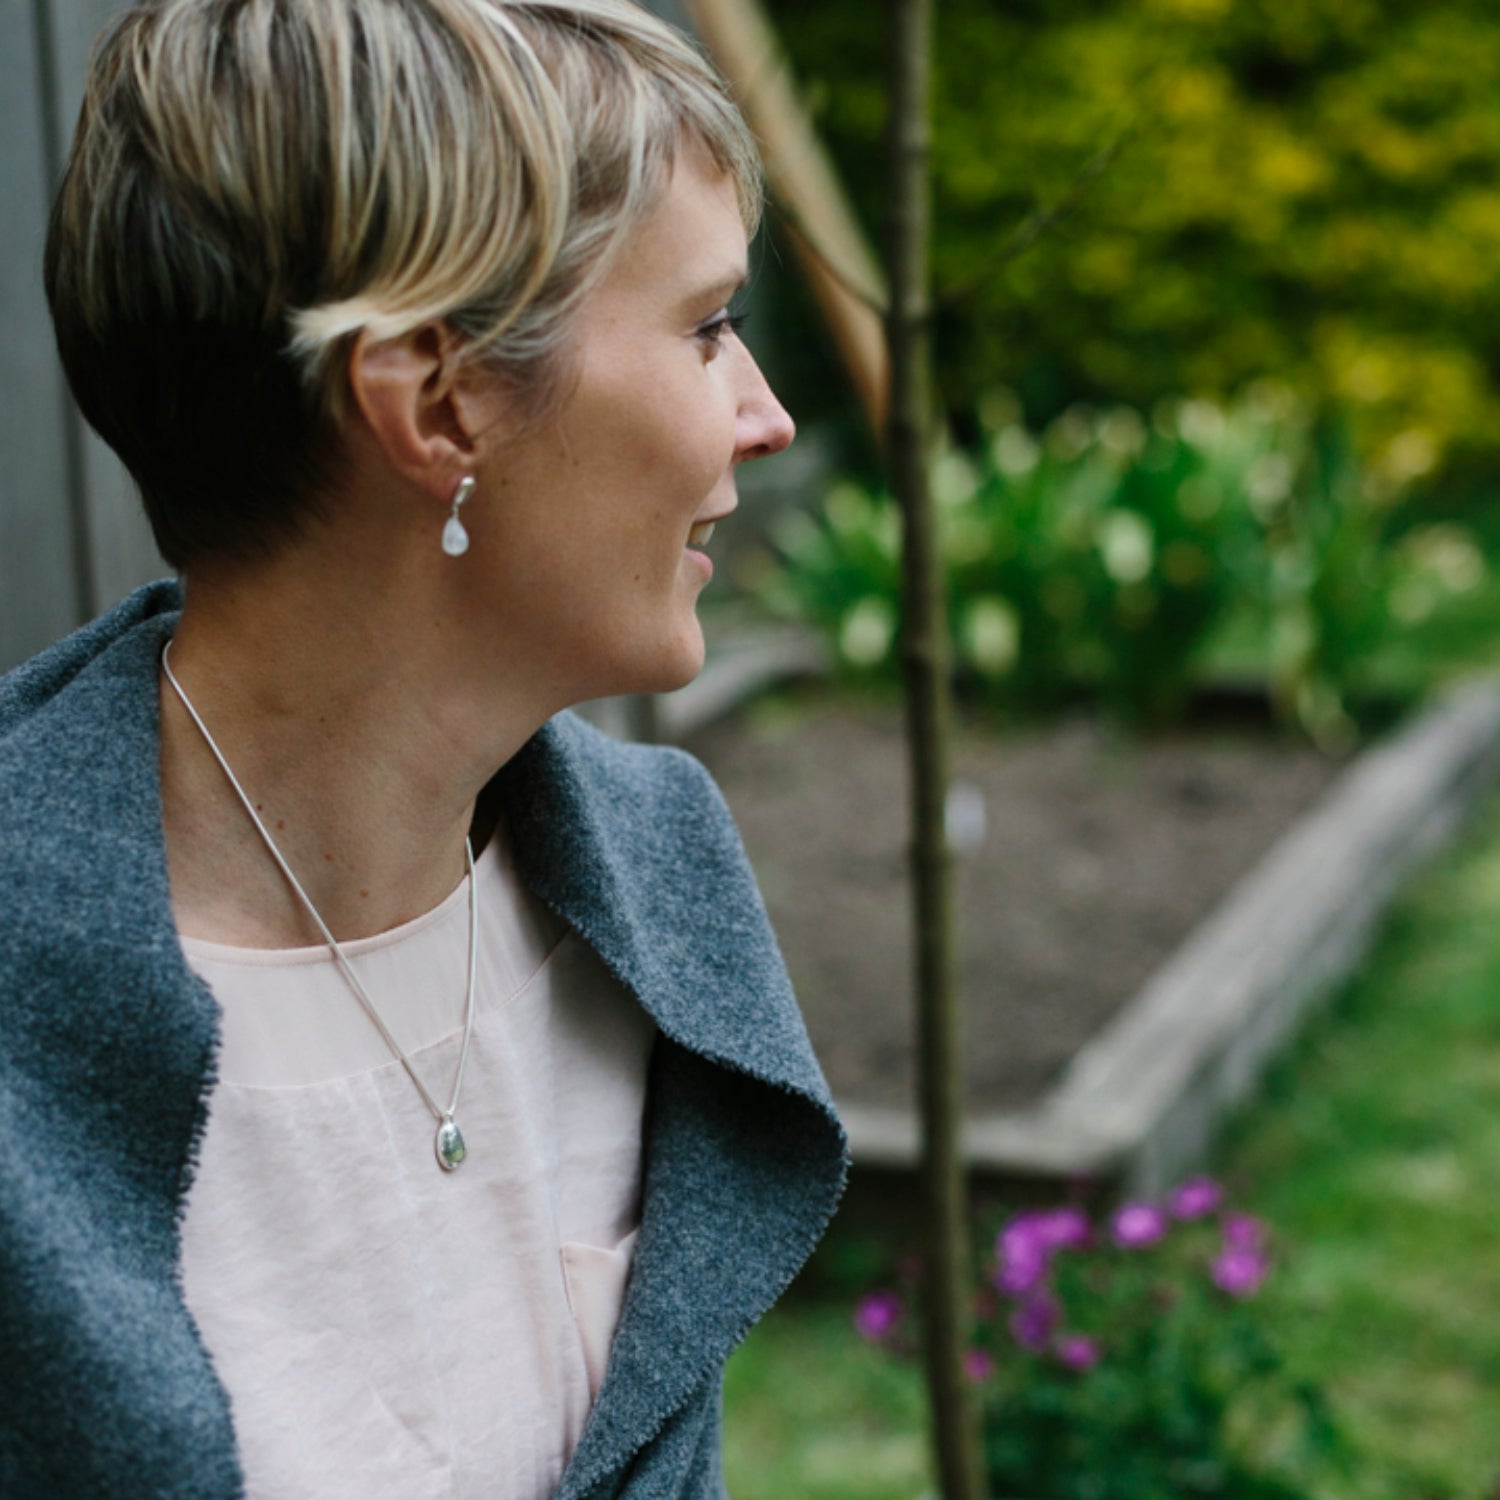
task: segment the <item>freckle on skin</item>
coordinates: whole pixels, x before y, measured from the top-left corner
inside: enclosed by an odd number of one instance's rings
[[[285,826],[284,820],[278,820],[276,826],[279,831],[284,830]]]
[[[369,894],[368,890],[362,889],[359,894],[363,898],[368,898]]]
[[[330,853],[325,853],[325,861],[330,863],[334,861],[334,856]]]

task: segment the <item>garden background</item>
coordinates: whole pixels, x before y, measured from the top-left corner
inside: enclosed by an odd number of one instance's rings
[[[1496,242],[1500,235],[1500,17],[1478,4],[1160,0],[1038,4],[951,0],[937,8],[934,159],[937,370],[951,445],[937,466],[964,732],[1017,745],[1064,725],[1122,737],[1125,759],[1225,736],[1270,761],[1308,743],[1336,769],[1459,677],[1494,669],[1500,640]],[[1088,1202],[1100,1253],[1124,1260],[1112,1201],[1077,1183],[982,1183],[976,1212],[977,1372],[995,1478],[1006,1425],[1073,1422],[1073,1451],[1054,1462],[1057,1488],[997,1489],[1011,1495],[1289,1494],[1482,1500],[1500,1490],[1495,1322],[1487,1311],[1500,1262],[1488,1205],[1499,1094],[1493,868],[1500,829],[1492,811],[1402,898],[1362,971],[1341,988],[1205,1163],[1237,1207],[1270,1226],[1269,1271],[1222,1302],[1226,1321],[1252,1310],[1289,1401],[1279,1415],[1227,1397],[1215,1440],[1222,1466],[1158,1490],[1159,1476],[1120,1477],[1120,1453],[1204,1414],[1135,1409],[1141,1390],[1193,1405],[1214,1382],[1138,1349],[1109,1415],[1057,1375],[1059,1345],[1027,1350],[1009,1322],[998,1228],[1025,1207]],[[731,1364],[727,1403],[731,1491],[738,1496],[913,1497],[931,1488],[918,1365],[911,1358],[911,1259],[921,1241],[903,1178],[862,1172],[822,1254]],[[897,523],[878,458],[810,296],[791,273],[793,230],[772,215],[748,334],[831,473],[732,561],[744,597],[823,632],[849,713],[879,716],[897,677]],[[882,228],[885,100],[879,12],[852,0],[784,0],[769,7],[809,108],[873,243]],[[816,758],[809,722],[833,713],[824,688],[759,705],[762,781],[786,758]],[[797,921],[823,865],[778,902],[775,885],[798,861],[752,836],[794,964],[822,980]],[[1166,1215],[1163,1284],[1202,1285],[1210,1252],[1187,1243],[1196,1228]],[[746,822],[769,800],[734,779],[742,747],[703,744]],[[982,897],[966,910],[971,981],[986,982],[972,948],[998,942]],[[1192,814],[1152,807],[1164,840],[1190,840]],[[1128,891],[1138,869],[1117,851],[1108,880]],[[818,900],[805,925],[837,928],[835,902]],[[803,799],[804,842],[818,836],[817,796]],[[1008,1046],[985,1031],[972,1052]]]

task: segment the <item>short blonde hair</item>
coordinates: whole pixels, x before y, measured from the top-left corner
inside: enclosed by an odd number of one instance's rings
[[[754,143],[722,80],[690,41],[630,0],[149,0],[120,16],[95,46],[78,130],[49,231],[45,276],[61,354],[80,406],[137,477],[164,557],[181,568],[200,555],[262,552],[295,532],[330,475],[349,348],[362,331],[391,338],[438,319],[539,407],[559,388],[575,309],[660,190],[685,139],[698,141],[733,181],[749,233],[760,218],[760,170]]]

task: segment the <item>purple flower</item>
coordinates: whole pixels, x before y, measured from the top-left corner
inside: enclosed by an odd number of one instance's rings
[[[1249,1298],[1259,1289],[1269,1271],[1269,1260],[1263,1251],[1254,1248],[1231,1246],[1220,1253],[1213,1263],[1211,1271],[1213,1281],[1222,1290],[1235,1298]]]
[[[1023,1213],[1010,1220],[997,1239],[996,1250],[999,1262],[994,1278],[995,1287],[1008,1295],[1019,1296],[1028,1293],[1042,1281],[1047,1271],[1049,1252],[1044,1233],[1041,1214]]]
[[[1002,1261],[1017,1253],[1023,1253],[1041,1244],[1038,1222],[1041,1216],[1035,1212],[1025,1211],[1014,1216],[1004,1225],[997,1237],[995,1247],[996,1254]]]
[[[1218,1209],[1223,1199],[1223,1190],[1216,1181],[1206,1176],[1199,1176],[1179,1185],[1170,1195],[1168,1205],[1170,1214],[1178,1220],[1189,1221],[1205,1217]]]
[[[1088,1245],[1091,1235],[1090,1223],[1087,1214],[1078,1207],[1064,1206],[1038,1216],[1035,1232],[1045,1246],[1050,1249],[1082,1248]]]
[[[1227,1247],[1258,1252],[1263,1249],[1267,1238],[1266,1227],[1262,1221],[1252,1215],[1244,1213],[1233,1213],[1225,1216],[1222,1222],[1223,1239]]]
[[[987,1379],[995,1372],[995,1358],[986,1350],[974,1348],[968,1351],[964,1363],[965,1374],[971,1382],[980,1383]]]
[[[854,1325],[859,1334],[868,1341],[877,1342],[889,1337],[901,1320],[903,1312],[903,1305],[899,1297],[888,1291],[877,1291],[866,1296],[857,1304],[854,1315]]]
[[[1023,1347],[1033,1351],[1040,1351],[1048,1346],[1060,1314],[1060,1307],[1050,1295],[1043,1292],[1031,1296],[1021,1303],[1010,1320],[1010,1329],[1017,1342]]]
[[[1049,1265],[1046,1251],[1040,1245],[1030,1245],[1006,1255],[994,1274],[994,1284],[998,1290],[1010,1296],[1021,1296],[1030,1292],[1044,1280]]]
[[[1060,1362],[1067,1368],[1080,1371],[1092,1368],[1099,1363],[1101,1352],[1098,1341],[1088,1336],[1074,1334],[1060,1337],[1056,1345],[1056,1353]]]
[[[1073,1206],[1046,1211],[1027,1211],[1017,1215],[1007,1223],[997,1238],[996,1251],[999,1263],[994,1276],[994,1285],[1007,1295],[1022,1296],[1033,1290],[1045,1278],[1051,1257],[1056,1250],[1082,1247],[1089,1243],[1091,1232],[1087,1214]]]
[[[1120,1247],[1130,1249],[1147,1247],[1163,1239],[1169,1227],[1165,1213],[1156,1205],[1140,1202],[1123,1205],[1114,1216],[1112,1227],[1114,1241]]]

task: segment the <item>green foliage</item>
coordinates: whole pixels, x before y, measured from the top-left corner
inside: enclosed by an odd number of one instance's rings
[[[913,1500],[929,1491],[925,1390],[918,1370],[900,1361],[870,1358],[870,1351],[852,1334],[844,1301],[816,1303],[795,1297],[785,1300],[757,1325],[729,1363],[725,1379],[725,1472],[733,1500]]]
[[[1280,1447],[1296,1453],[1288,1468],[1311,1469],[1336,1456],[1340,1444],[1320,1391],[1289,1379],[1280,1353],[1247,1309],[1228,1303],[1194,1280],[1150,1282],[1132,1265],[1093,1300],[1115,1302],[1098,1315],[1120,1331],[1121,1345],[1096,1370],[1070,1372],[1036,1354],[1006,1359],[985,1395],[985,1451],[992,1492],[1038,1500],[1176,1500],[1212,1496],[1235,1500],[1301,1500],[1308,1492],[1297,1480],[1280,1477],[1266,1457]],[[1141,1316],[1140,1298],[1160,1303]]]
[[[1221,1171],[1277,1230],[1277,1264],[1253,1304],[1262,1328],[1282,1352],[1290,1380],[1311,1379],[1332,1394],[1351,1452],[1343,1473],[1319,1472],[1300,1492],[1311,1500],[1482,1500],[1500,1488],[1500,1238],[1494,1233],[1494,1183],[1500,1180],[1500,1008],[1494,1003],[1500,964],[1500,804],[1491,804],[1468,842],[1420,876],[1400,901],[1362,972],[1310,1026],[1218,1155]],[[864,1344],[849,1325],[848,1303],[857,1286],[870,1286],[916,1242],[918,1225],[887,1243],[882,1260],[855,1236],[874,1239],[904,1201],[898,1188],[879,1219],[865,1226],[858,1202],[847,1202],[815,1260],[837,1262],[838,1275],[818,1279],[818,1298],[793,1295],[771,1310],[730,1361],[726,1400],[727,1478],[735,1500],[909,1500],[934,1488],[918,1474],[925,1439],[920,1366]],[[901,1439],[910,1445],[899,1465],[885,1447]],[[1488,606],[1488,595],[1468,595],[1472,607]]]
[[[1132,1203],[1097,1225],[1079,1205],[1015,1214],[1003,1228],[977,1300],[976,1341],[968,1357],[969,1376],[979,1385],[989,1489],[993,1494],[1039,1500],[1186,1500],[1190,1497],[1223,1497],[1227,1500],[1297,1500],[1308,1493],[1308,1480],[1346,1464],[1351,1455],[1320,1387],[1291,1373],[1256,1301],[1274,1262],[1269,1230],[1259,1219],[1224,1211],[1222,1188],[1202,1177],[1178,1189],[1165,1204]],[[855,1326],[867,1338],[915,1356],[917,1335],[904,1315],[907,1299],[890,1291],[873,1293],[856,1306]]]
[[[948,614],[959,670],[995,701],[1041,711],[1084,692],[1129,721],[1160,724],[1178,717],[1216,631],[1246,622],[1263,645],[1260,667],[1285,715],[1332,749],[1347,744],[1355,731],[1346,706],[1391,630],[1484,577],[1482,557],[1467,532],[1452,523],[1415,528],[1395,549],[1385,541],[1399,493],[1363,477],[1339,433],[1314,427],[1286,390],[1261,383],[1228,410],[1204,400],[1159,402],[1149,423],[1131,408],[1070,408],[1039,437],[1020,424],[1015,400],[994,393],[981,404],[982,440],[977,449],[943,458],[933,476],[948,580]],[[894,677],[898,663],[900,520],[893,500],[845,482],[835,486],[821,512],[789,514],[774,532],[783,563],[761,579],[761,598],[779,613],[817,622],[827,632],[846,672]]]
[[[1302,0],[1294,6],[1259,0],[950,0],[938,9],[934,154],[939,365],[949,409],[963,422],[992,385],[1016,386],[1033,421],[1045,421],[1076,400],[1123,400],[1144,409],[1175,390],[1223,396],[1268,373],[1288,381],[1319,411],[1345,414],[1358,452],[1385,479],[1492,472],[1500,450],[1500,275],[1500,11],[1483,0]],[[867,0],[772,0],[782,37],[872,235],[879,231],[883,200],[881,26]],[[1003,261],[1008,238],[1031,211],[1064,195],[1094,153],[1129,129],[1122,151],[1063,221],[1018,259]]]

